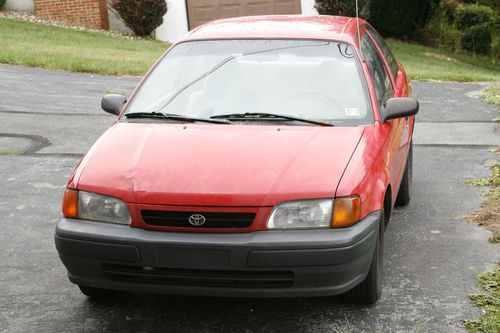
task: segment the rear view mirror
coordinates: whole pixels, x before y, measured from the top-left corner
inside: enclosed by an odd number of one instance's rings
[[[101,102],[101,106],[104,111],[111,114],[115,115],[119,115],[123,106],[127,100],[125,96],[117,94],[107,94],[102,98]]]
[[[407,97],[402,97],[400,98],[392,98],[388,100],[382,108],[380,113],[382,122],[386,122],[387,120],[399,118],[403,118],[417,114],[419,110],[419,103],[416,99]]]

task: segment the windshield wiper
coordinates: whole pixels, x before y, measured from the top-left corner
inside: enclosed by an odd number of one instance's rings
[[[278,114],[266,113],[254,113],[248,112],[246,113],[240,113],[226,114],[218,115],[210,117],[212,119],[217,119],[240,120],[288,120],[302,122],[322,126],[335,126],[327,121],[319,121],[302,118],[291,116]]]
[[[218,124],[226,124],[230,123],[226,120],[219,120],[203,118],[190,117],[182,115],[157,112],[135,112],[131,113],[124,114],[127,119],[145,118],[150,118],[169,119],[181,121],[192,122],[202,122]]]

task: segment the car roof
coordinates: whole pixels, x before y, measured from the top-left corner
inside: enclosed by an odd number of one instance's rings
[[[194,29],[181,39],[181,41],[226,39],[304,39],[332,40],[345,42],[356,45],[356,34],[357,28],[356,19],[350,17],[318,15],[313,16],[297,15],[269,15],[265,16],[253,16],[241,17],[217,20],[210,22]],[[359,25],[366,24],[366,21],[359,19]]]

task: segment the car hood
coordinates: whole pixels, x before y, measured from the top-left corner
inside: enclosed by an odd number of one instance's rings
[[[282,201],[315,198],[333,197],[342,175],[364,131],[364,127],[281,126],[269,125],[238,125],[141,123],[115,123],[94,145],[76,169],[69,186],[83,190],[116,196],[130,203],[201,206],[272,206]]]

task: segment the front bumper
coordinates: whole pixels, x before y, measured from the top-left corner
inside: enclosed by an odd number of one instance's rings
[[[141,292],[215,296],[260,297],[305,296],[324,296],[342,294],[358,284],[366,277],[371,262],[376,242],[380,212],[374,212],[350,228],[321,230],[265,231],[246,233],[187,233],[150,231],[127,226],[68,219],[62,219],[57,224],[55,235],[56,248],[63,263],[67,268],[70,281],[77,284],[99,288]]]

